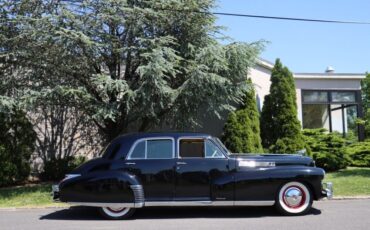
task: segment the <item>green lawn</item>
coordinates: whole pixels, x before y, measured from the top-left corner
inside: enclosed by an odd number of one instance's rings
[[[51,184],[40,184],[36,185],[21,186],[5,188],[0,188],[0,207],[47,207],[63,206],[64,204],[52,202],[51,191]]]
[[[0,208],[8,207],[45,207],[66,206],[65,204],[52,202],[51,194],[51,184],[40,184],[36,185],[23,186],[4,188],[0,188]],[[334,185],[334,196],[370,196],[370,168],[348,168],[348,169],[333,173],[328,173],[326,176],[325,181],[331,181]]]
[[[370,196],[370,168],[357,168],[351,167],[344,170],[332,173],[328,173],[326,176],[325,181],[329,181],[333,182],[334,190],[334,197],[337,196]]]

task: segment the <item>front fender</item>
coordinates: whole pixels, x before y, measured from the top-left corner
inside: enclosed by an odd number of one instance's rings
[[[291,181],[299,181],[308,185],[312,192],[315,199],[320,199],[322,190],[321,185],[322,180],[325,174],[324,170],[320,168],[305,166],[275,166],[277,167],[254,168],[242,167],[235,174],[235,196],[236,200],[275,200],[277,191],[285,183]]]
[[[144,192],[136,190],[143,189],[136,176],[132,175],[127,172],[117,171],[100,171],[98,172],[93,172],[63,181],[59,185],[60,201],[64,202],[81,203],[133,203],[138,202],[138,194]],[[139,198],[143,200],[143,197]]]

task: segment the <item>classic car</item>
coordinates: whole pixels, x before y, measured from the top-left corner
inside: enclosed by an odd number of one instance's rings
[[[229,152],[219,139],[206,134],[194,133],[140,133],[119,136],[108,145],[101,157],[87,162],[75,169],[62,180],[59,184],[53,185],[53,200],[78,205],[98,207],[103,216],[110,219],[124,219],[130,217],[137,208],[152,206],[275,206],[283,215],[301,215],[309,211],[314,200],[318,200],[325,197],[331,198],[333,193],[331,183],[322,183],[325,173],[323,169],[315,167],[315,162],[310,158],[302,155],[282,154],[234,154]]]

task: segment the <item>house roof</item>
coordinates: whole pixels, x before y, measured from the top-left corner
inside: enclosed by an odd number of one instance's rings
[[[365,78],[367,74],[363,73],[336,73],[330,72],[332,73],[293,73],[294,78],[297,79],[358,79],[360,80]],[[258,58],[256,64],[259,66],[269,70],[272,70],[274,66],[275,65],[271,62],[262,58]]]

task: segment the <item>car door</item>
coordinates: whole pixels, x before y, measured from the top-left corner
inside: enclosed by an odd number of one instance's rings
[[[228,172],[228,160],[223,153],[211,140],[206,138],[187,137],[185,138],[179,138],[177,144],[176,175],[175,195],[174,199],[179,201],[194,200],[211,200],[218,199],[217,194],[213,194],[211,188],[214,181],[221,177],[225,176]]]
[[[169,201],[173,199],[175,181],[174,172],[175,158],[174,160],[175,152],[175,146],[174,139],[170,137],[163,137],[159,138],[150,138],[142,139],[136,142],[131,149],[124,163],[125,165],[125,169],[138,177],[143,186],[145,199],[147,201]]]

